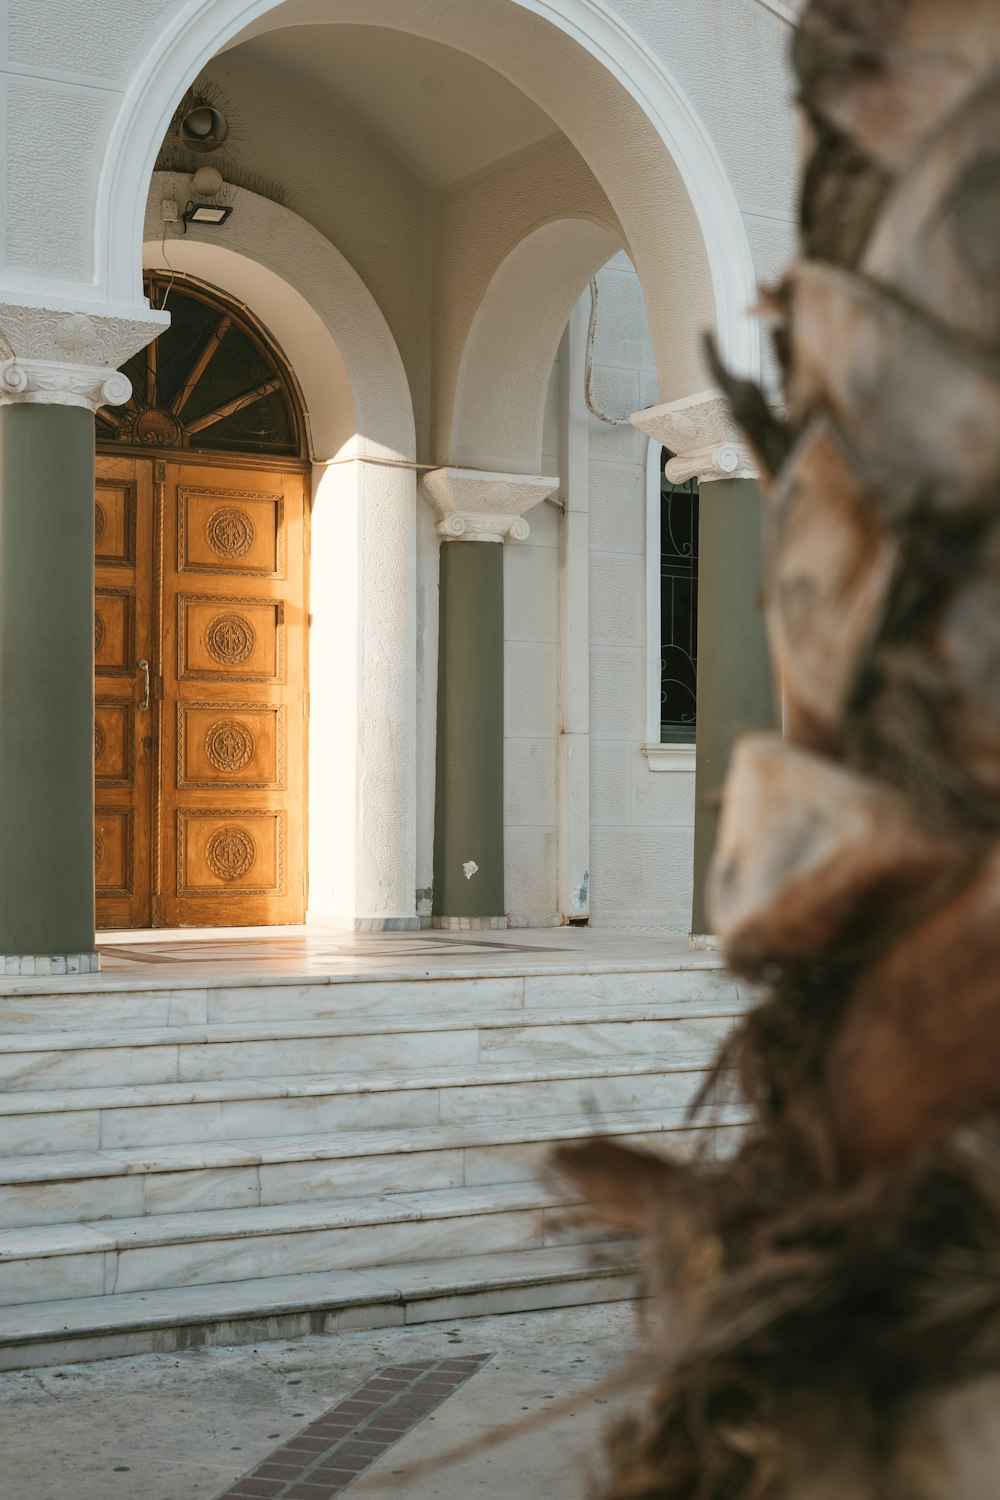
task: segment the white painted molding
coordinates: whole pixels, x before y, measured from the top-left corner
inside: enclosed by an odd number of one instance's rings
[[[647,743],[642,746],[642,753],[647,758],[649,771],[660,773],[694,773],[696,768],[696,751],[694,746],[678,745],[666,743]]]
[[[427,472],[421,480],[422,492],[440,518],[436,530],[446,540],[482,541],[502,543],[505,538],[523,542],[530,534],[530,528],[522,515],[559,489],[559,478],[504,474],[443,467]]]
[[[759,472],[752,454],[736,428],[724,397],[716,391],[706,391],[683,399],[634,413],[630,419],[632,424],[676,455],[666,466],[666,476],[672,483],[683,483],[694,477],[701,484],[727,479],[757,478]]]
[[[781,0],[756,0],[762,7],[792,26],[799,26],[800,16],[794,4],[785,3]]]
[[[101,405],[121,405],[131,397],[131,384],[118,368],[169,325],[169,315],[150,312],[146,318],[93,315],[65,307],[38,306],[26,301],[0,302],[0,404],[49,404],[81,407],[95,412]]]

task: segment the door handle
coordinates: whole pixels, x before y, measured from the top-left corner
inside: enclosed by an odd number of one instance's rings
[[[148,712],[150,707],[150,667],[148,659],[141,659],[138,663],[139,670],[143,673],[143,696],[138,706],[138,712]]]

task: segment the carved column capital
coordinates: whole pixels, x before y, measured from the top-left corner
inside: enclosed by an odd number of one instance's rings
[[[169,325],[169,314],[129,309],[129,317],[102,312],[36,306],[9,301],[0,303],[0,404],[30,403],[75,406],[95,411],[103,405],[122,405],[131,396],[131,383],[120,371],[121,366]]]
[[[114,367],[93,366],[76,363],[11,358],[0,364],[0,405],[23,403],[51,404],[81,407],[95,412],[100,406],[119,405],[127,402],[132,392],[131,382]]]
[[[725,398],[716,391],[707,391],[678,401],[650,408],[633,414],[630,420],[633,425],[676,455],[667,465],[665,472],[671,483],[682,483],[694,477],[701,484],[727,479],[757,478],[759,472],[755,460],[733,421]]]
[[[421,482],[422,491],[440,518],[436,531],[446,540],[502,542],[507,538],[523,542],[531,532],[522,515],[554,492],[559,486],[559,478],[490,473],[463,469],[443,467],[426,473]]]

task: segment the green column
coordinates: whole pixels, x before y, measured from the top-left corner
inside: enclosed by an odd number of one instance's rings
[[[699,936],[710,932],[704,905],[704,886],[716,839],[720,793],[726,777],[731,747],[737,735],[748,728],[774,728],[778,721],[762,608],[762,498],[757,484],[749,478],[703,482],[700,489],[696,784],[694,883],[692,934]]]
[[[443,542],[441,549],[437,761],[433,916],[441,922],[457,919],[499,920],[505,913],[503,822],[504,634],[503,587],[503,545],[497,542],[459,540]]]
[[[0,406],[0,970],[17,968],[18,957],[32,957],[67,956],[79,970],[94,952],[94,420],[90,411],[70,405],[15,404]]]

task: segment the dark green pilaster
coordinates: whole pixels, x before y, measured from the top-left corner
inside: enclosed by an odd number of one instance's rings
[[[496,919],[504,915],[503,773],[504,677],[503,544],[483,541],[445,541],[441,546],[437,761],[433,911],[436,918]]]
[[[44,403],[0,406],[0,955],[82,955],[94,951],[94,418],[86,409]]]
[[[702,483],[700,490],[696,798],[692,933],[702,936],[710,932],[704,905],[704,885],[716,839],[719,795],[725,780],[733,741],[743,729],[775,727],[778,719],[761,603],[762,585],[762,496],[754,480],[738,479]]]

